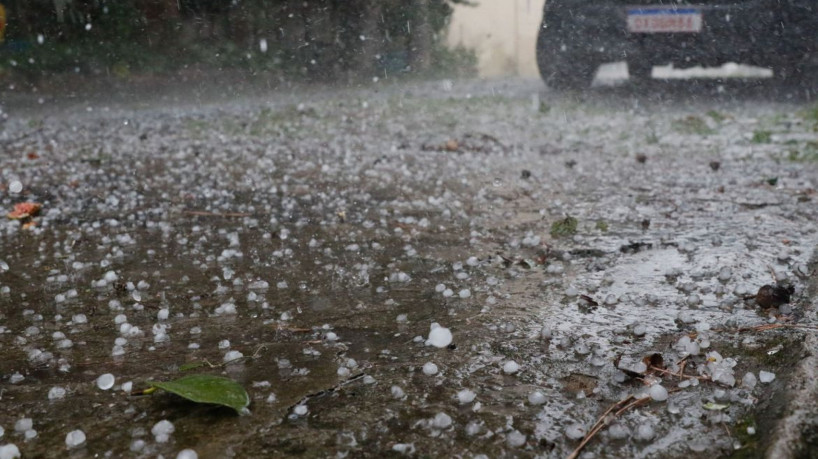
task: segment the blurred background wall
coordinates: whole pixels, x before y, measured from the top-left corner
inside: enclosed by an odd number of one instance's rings
[[[476,0],[474,6],[455,4],[446,39],[447,44],[451,47],[462,47],[475,49],[478,61],[478,69],[480,76],[491,77],[514,75],[534,77],[538,76],[535,57],[536,38],[542,16],[544,0]]]

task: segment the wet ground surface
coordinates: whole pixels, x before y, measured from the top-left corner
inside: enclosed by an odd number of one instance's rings
[[[659,84],[556,95],[536,81],[507,80],[490,82],[431,82],[348,90],[251,88],[235,98],[211,86],[110,99],[97,94],[19,96],[6,99],[9,118],[2,133],[2,209],[27,201],[43,204],[35,226],[24,229],[16,219],[0,224],[0,409],[1,444],[15,444],[25,457],[91,456],[170,457],[189,447],[203,457],[372,457],[408,455],[452,457],[566,457],[590,436],[581,454],[590,457],[758,456],[775,443],[777,423],[791,413],[797,365],[811,352],[802,345],[815,321],[809,293],[816,234],[815,182],[818,177],[818,110],[803,94],[756,84]],[[251,396],[250,415],[190,403],[169,394],[130,396],[150,380],[170,380],[189,373],[225,374],[243,384]],[[763,284],[793,285],[791,303],[762,309],[753,298]],[[441,348],[424,344],[434,322],[452,331],[452,344]],[[599,432],[591,432],[600,414],[630,395],[639,403],[617,407]],[[151,430],[162,419],[176,427],[167,442],[157,441]],[[67,451],[65,435],[79,428],[88,436],[84,444]],[[96,379],[107,372],[116,377],[114,388],[101,391]],[[640,362],[655,352],[663,357],[648,369]]]

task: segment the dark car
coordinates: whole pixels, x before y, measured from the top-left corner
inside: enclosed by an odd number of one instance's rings
[[[537,41],[537,59],[541,75],[549,86],[581,88],[589,85],[598,66],[606,62],[626,60],[631,78],[650,79],[653,65],[672,64],[677,68],[696,66],[714,66],[732,62],[772,68],[776,77],[783,81],[802,83],[808,82],[818,42],[818,1],[804,0],[702,0],[696,3],[650,0],[637,4],[627,0],[546,0],[542,24]]]

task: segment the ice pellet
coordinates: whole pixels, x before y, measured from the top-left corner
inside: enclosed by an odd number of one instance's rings
[[[0,446],[0,459],[17,459],[21,457],[21,454],[18,448],[15,444],[8,444]]]
[[[742,386],[752,390],[756,385],[758,381],[758,380],[755,375],[751,372],[747,372],[742,379]]]
[[[115,382],[115,378],[113,374],[108,373],[101,375],[97,378],[96,383],[98,388],[102,390],[108,390],[112,388]]]
[[[23,433],[33,428],[33,422],[32,418],[22,418],[15,422],[15,428],[14,426],[15,431],[19,433]]]
[[[543,405],[546,401],[546,396],[540,391],[532,391],[528,396],[528,400],[529,404],[534,405]]]
[[[84,444],[86,440],[86,436],[83,431],[78,429],[70,432],[66,435],[65,439],[65,443],[68,448],[74,448],[80,446]]]
[[[403,389],[399,386],[393,385],[390,390],[392,396],[396,399],[401,399],[405,397],[405,393]]]
[[[423,366],[422,370],[424,374],[429,375],[433,375],[437,374],[439,370],[437,365],[435,363],[431,362],[426,362]]]
[[[516,429],[508,434],[506,440],[507,444],[511,447],[518,447],[523,446],[526,442],[527,437]]]
[[[447,328],[442,327],[438,326],[439,327],[433,327],[430,331],[428,339],[426,341],[426,345],[430,345],[439,348],[443,348],[447,346],[451,343],[453,339],[451,331]]]
[[[763,370],[759,372],[759,378],[758,378],[761,383],[768,383],[772,382],[775,378],[776,377],[775,373],[764,371]]]
[[[198,459],[198,455],[196,451],[192,449],[183,449],[176,455],[176,459]]]
[[[517,373],[520,369],[520,365],[516,362],[512,360],[508,361],[503,364],[503,372],[507,374],[512,374]]]
[[[64,398],[66,394],[66,390],[62,387],[55,386],[50,389],[48,393],[48,399],[51,400],[58,400]]]
[[[609,427],[608,431],[608,435],[613,439],[619,440],[626,439],[630,435],[630,431],[627,426],[620,423],[615,423]]]
[[[569,439],[574,440],[579,440],[585,436],[585,430],[581,425],[577,424],[572,424],[565,429],[565,434]]]
[[[660,401],[658,402],[664,401],[668,399],[668,391],[662,385],[658,384],[653,384],[649,390],[649,394],[651,398],[655,401]]]
[[[243,354],[239,351],[235,350],[231,350],[226,353],[223,360],[225,363],[234,361],[242,358]]]
[[[647,441],[651,440],[655,434],[654,428],[650,425],[646,424],[641,424],[638,428],[636,433],[636,437],[638,440]]]
[[[17,194],[21,192],[23,188],[23,184],[18,180],[14,180],[9,184],[8,188],[9,192],[13,194]]]
[[[476,393],[473,391],[468,389],[464,389],[457,392],[457,397],[460,404],[467,404],[472,402],[476,397]]]
[[[432,427],[439,429],[444,429],[449,427],[453,422],[451,417],[445,413],[441,412],[436,414],[431,423]]]
[[[170,435],[174,433],[175,429],[174,424],[167,420],[161,420],[154,425],[151,429],[151,432],[154,436],[157,443],[166,443],[169,439]]]

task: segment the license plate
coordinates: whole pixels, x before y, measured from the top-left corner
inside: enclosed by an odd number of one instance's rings
[[[697,33],[701,31],[703,22],[701,10],[694,8],[668,8],[646,7],[644,8],[631,8],[627,10],[627,28],[630,33]]]

